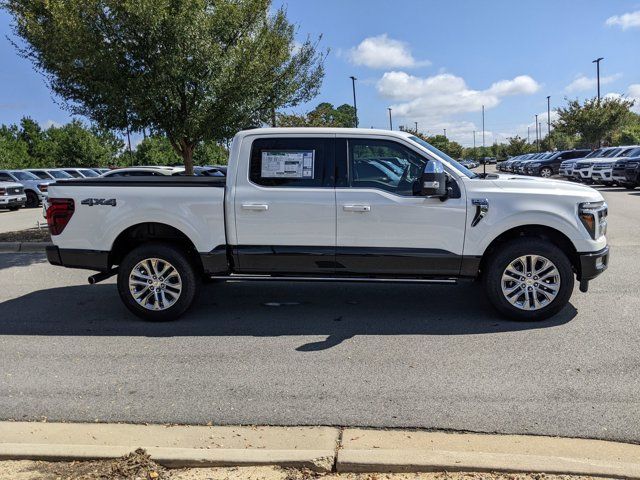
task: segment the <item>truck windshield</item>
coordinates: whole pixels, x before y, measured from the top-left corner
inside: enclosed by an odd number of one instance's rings
[[[477,178],[480,176],[472,171],[468,169],[452,158],[443,152],[433,146],[427,142],[415,136],[410,136],[409,139],[418,144],[430,152],[435,154],[444,159],[455,169],[460,173],[470,178]]]

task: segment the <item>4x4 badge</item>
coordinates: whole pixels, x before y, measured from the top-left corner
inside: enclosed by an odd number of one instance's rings
[[[93,198],[89,198],[81,201],[82,206],[83,205],[92,206],[102,205],[107,206],[111,206],[115,207],[117,203],[116,204],[116,199],[105,199]]]

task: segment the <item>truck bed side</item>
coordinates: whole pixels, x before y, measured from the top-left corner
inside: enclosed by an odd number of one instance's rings
[[[52,241],[64,255],[72,251],[74,255],[93,255],[98,262],[93,268],[99,270],[110,267],[101,267],[104,261],[98,258],[109,258],[108,263],[117,265],[117,245],[128,236],[134,240],[142,235],[171,235],[177,238],[186,237],[191,244],[187,246],[204,257],[215,251],[225,251],[226,245],[224,204],[225,190],[225,179],[201,177],[126,177],[113,179],[91,179],[60,181],[50,187],[49,194],[50,199],[61,198],[74,200],[74,213],[61,234],[52,236]],[[73,266],[92,268],[86,264]]]

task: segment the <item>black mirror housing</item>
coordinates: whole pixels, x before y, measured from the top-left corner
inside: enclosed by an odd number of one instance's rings
[[[447,193],[447,177],[441,162],[434,160],[429,160],[425,166],[421,181],[421,190],[420,195],[428,197],[445,197]]]

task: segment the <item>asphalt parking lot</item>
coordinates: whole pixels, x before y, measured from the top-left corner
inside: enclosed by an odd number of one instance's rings
[[[0,420],[103,421],[167,423],[351,425],[382,427],[413,427],[491,432],[576,436],[640,442],[640,300],[635,275],[640,269],[640,191],[629,192],[618,188],[601,188],[610,207],[609,236],[612,253],[609,271],[591,284],[588,295],[575,291],[570,305],[555,318],[541,323],[517,323],[501,320],[483,297],[480,287],[469,283],[457,286],[229,283],[207,284],[197,306],[176,323],[148,324],[131,317],[120,303],[113,280],[94,286],[86,285],[87,272],[50,267],[41,254],[0,254]]]
[[[38,223],[46,223],[43,213],[42,207],[38,208],[22,208],[16,211],[0,210],[0,233],[17,231],[37,227]]]

